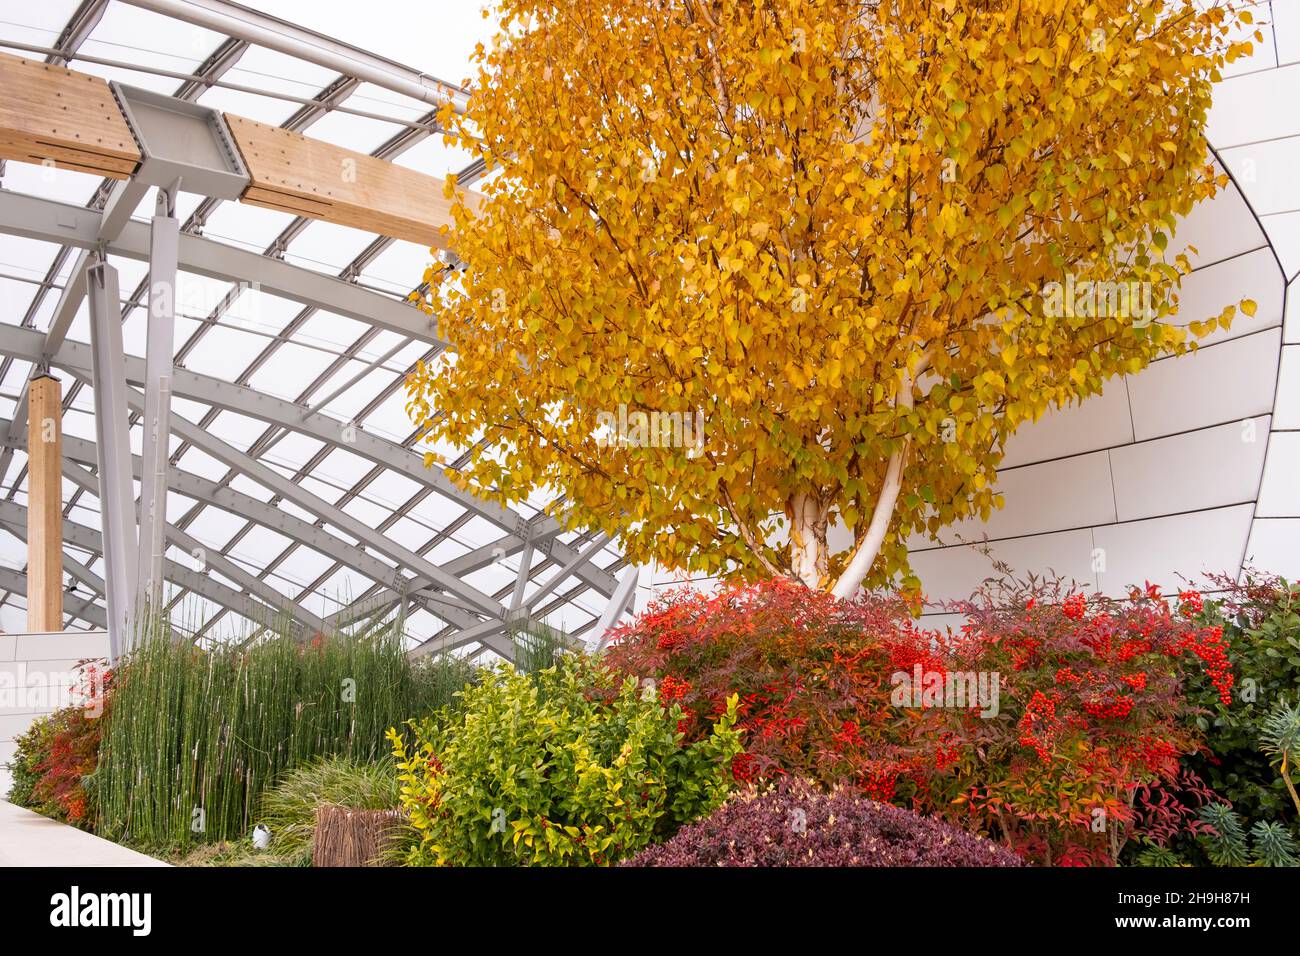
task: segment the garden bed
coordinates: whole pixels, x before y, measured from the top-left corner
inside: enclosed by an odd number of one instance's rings
[[[909,603],[885,595],[844,602],[778,578],[758,585],[672,593],[612,635],[609,649],[594,657],[521,643],[530,668],[480,667],[448,657],[414,665],[391,637],[337,638],[303,644],[286,635],[243,649],[200,650],[168,640],[149,643],[118,664],[91,711],[69,708],[39,722],[19,741],[11,800],[185,865],[819,865],[1295,865],[1300,814],[1295,782],[1300,716],[1300,589],[1281,580],[1217,581],[1213,599],[1188,589],[1168,597],[1148,585],[1121,601],[1084,595],[1055,584],[1002,582],[954,608],[968,623],[954,632],[920,628]]]

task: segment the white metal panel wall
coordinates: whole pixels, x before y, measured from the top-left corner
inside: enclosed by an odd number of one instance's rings
[[[0,634],[0,674],[6,675],[5,684],[11,687],[15,682],[40,692],[35,694],[19,694],[17,700],[0,700],[0,800],[9,791],[10,775],[7,765],[15,752],[14,740],[28,729],[33,721],[52,712],[55,707],[39,705],[38,700],[57,701],[75,686],[74,671],[81,660],[107,657],[108,640],[106,631],[82,631],[78,632],[27,634]]]
[[[1300,578],[1300,321],[1296,279],[1300,258],[1300,111],[1285,106],[1300,101],[1300,1],[1275,0],[1256,4],[1264,40],[1253,56],[1234,65],[1218,88],[1207,135],[1234,183],[1213,201],[1197,207],[1180,226],[1171,251],[1192,244],[1195,271],[1182,285],[1182,320],[1202,319],[1245,297],[1258,302],[1255,317],[1238,315],[1231,328],[1206,338],[1194,355],[1157,361],[1139,375],[1113,380],[1102,395],[1026,426],[1010,440],[999,484],[1007,506],[985,524],[967,523],[940,533],[937,541],[913,540],[912,563],[933,601],[963,597],[994,569],[986,551],[1022,573],[1052,571],[1113,595],[1148,580],[1170,587],[1207,571],[1239,572],[1244,565]]]

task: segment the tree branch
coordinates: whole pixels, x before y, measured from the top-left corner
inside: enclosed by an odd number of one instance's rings
[[[901,488],[903,471],[911,440],[909,435],[889,457],[883,484],[865,535],[830,592],[838,598],[847,599],[857,592],[877,558],[890,524]],[[903,380],[895,406],[910,411],[914,406],[913,385],[929,365],[930,356],[927,352],[921,359],[913,372],[904,371]]]

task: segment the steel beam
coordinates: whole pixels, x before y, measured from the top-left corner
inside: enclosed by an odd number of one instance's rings
[[[639,577],[639,567],[629,566],[620,578],[618,589],[610,599],[595,626],[595,635],[596,639],[595,650],[599,651],[606,645],[608,633],[626,611],[632,609]]]
[[[64,340],[67,332],[85,298],[86,290],[86,271],[90,258],[90,253],[83,250],[78,254],[51,318],[41,355],[33,364],[35,371],[48,366],[49,356],[53,355]],[[19,396],[11,422],[6,426],[0,441],[6,441],[12,429],[24,430],[27,423],[29,396],[25,386]],[[7,445],[0,453],[0,480],[7,473],[12,457],[12,448]]]
[[[516,539],[508,537],[499,540],[505,544],[494,543],[482,546],[457,557],[440,566],[449,573],[462,576],[470,574],[505,556],[513,550],[525,549]],[[399,590],[393,587],[382,587],[382,581],[380,589],[359,599],[351,606],[373,610],[389,608],[398,603],[401,597]],[[526,573],[525,580],[530,580],[533,573],[544,568],[547,562],[541,562],[534,568],[529,567],[530,558],[521,563],[520,573]],[[331,617],[344,617],[349,609],[344,608]],[[518,610],[519,606],[511,598],[510,612]],[[412,587],[419,587],[418,579],[411,583]],[[515,587],[520,582],[517,576]]]
[[[119,303],[119,286],[116,268],[101,260],[90,267],[87,276],[93,358],[91,368],[95,399],[96,444],[99,470],[98,492],[103,530],[111,661],[115,661],[134,641],[133,631],[137,540],[129,459],[128,406]]]
[[[168,188],[160,188],[157,193],[157,207],[151,225],[150,280],[145,371],[145,403],[143,425],[143,468],[139,514],[138,599],[140,607],[156,611],[162,607],[163,587],[162,565],[164,552],[170,440],[170,401],[175,343],[175,312],[179,223],[175,216],[175,200],[179,182]]]
[[[172,418],[172,431],[210,456],[233,468],[287,500],[312,513],[394,561],[426,577],[437,586],[453,595],[465,598],[481,613],[504,619],[506,609],[496,601],[430,562],[382,535],[377,534],[365,523],[344,512],[211,434],[180,418]],[[127,400],[131,407],[143,410],[144,398],[134,389],[127,389]]]
[[[464,613],[446,605],[439,594],[428,592],[429,581],[417,572],[412,578],[402,578],[401,572],[320,528],[295,517],[287,512],[218,484],[174,468],[169,475],[170,486],[180,494],[222,509],[277,531],[297,542],[323,553],[343,557],[343,563],[380,584],[383,589],[365,600],[364,606],[342,609],[325,620],[326,628],[339,627],[347,618],[393,606],[402,590],[426,606],[432,613],[462,631],[480,623]],[[457,576],[469,573],[491,561],[493,546],[484,546],[441,565],[448,574]],[[71,436],[66,439],[65,455],[72,461],[94,461],[93,443]],[[495,652],[504,653],[508,648],[500,641],[493,641]],[[132,457],[133,470],[138,474],[141,469],[140,458]],[[447,640],[458,641],[458,634],[444,635]],[[473,640],[472,634],[455,645]],[[0,328],[0,343],[6,337]],[[18,438],[11,443],[22,444]]]
[[[29,542],[29,535],[23,532],[30,515],[30,509],[11,501],[0,501],[0,524],[12,535],[25,543]],[[69,575],[88,587],[96,594],[103,598],[105,591],[105,585],[102,579],[65,550],[62,554],[62,566]]]
[[[428,318],[414,305],[370,291],[358,285],[236,247],[194,235],[182,234],[179,241],[178,264],[184,271],[224,281],[236,278],[256,288],[319,309],[332,312],[418,340],[446,347],[446,343],[437,337]],[[5,191],[0,192],[0,232],[87,249],[97,247],[103,215],[93,209]],[[149,225],[131,220],[123,225],[121,235],[107,243],[107,253],[147,262],[150,252]]]
[[[504,620],[487,620],[475,626],[458,631],[448,636],[427,641],[410,650],[407,655],[414,660],[433,654],[450,651],[469,643],[479,642],[489,647],[498,653],[513,660],[513,646],[503,635],[509,626]],[[505,653],[508,646],[509,654]]]
[[[139,180],[133,178],[123,181],[115,181],[101,215],[98,234],[101,240],[108,241],[118,237],[149,190],[150,186]]]
[[[150,187],[133,179],[122,181],[105,179],[90,204],[92,208],[103,197],[103,212],[99,228],[99,239],[104,240],[116,239]],[[50,322],[46,336],[45,364],[62,343],[85,297],[84,273],[89,261],[89,252],[83,248],[79,253]],[[107,5],[107,0],[84,0],[55,44],[60,51],[74,53],[98,23]],[[211,79],[219,77],[236,64],[247,48],[247,42],[227,39],[199,69],[199,76]],[[179,99],[194,100],[208,88],[197,80],[182,85],[175,95]],[[17,428],[25,427],[27,397],[24,390],[12,420]],[[0,476],[6,474],[10,458],[0,458]],[[67,247],[63,247],[55,258],[56,268],[67,253]],[[68,58],[52,56],[47,61],[61,66]],[[33,305],[39,305],[43,291],[35,299]]]
[[[309,523],[286,511],[178,468],[168,471],[170,490],[277,532],[297,543],[312,548],[321,554],[335,556],[347,567],[372,580],[404,591],[421,603],[439,601],[439,595],[428,591],[429,582],[423,577],[404,578],[400,571],[324,528]],[[384,604],[391,606],[399,592],[386,587],[373,598],[373,606],[360,607],[351,615],[346,607],[324,619],[325,630],[333,630],[346,625],[349,616],[361,617]],[[94,465],[97,459],[94,443],[74,436],[64,436],[64,454],[68,461]],[[478,623],[478,618],[440,603],[429,611],[456,627],[467,627]],[[132,469],[137,478],[143,472],[140,456],[132,456]],[[23,439],[15,438],[9,447],[27,447]],[[454,562],[443,566],[450,573],[457,574]],[[169,525],[169,535],[185,533]],[[194,548],[176,541],[192,553]]]
[[[86,295],[85,273],[90,263],[91,253],[83,248],[78,253],[49,324],[41,360],[35,364],[37,370],[47,366],[49,359],[64,341]],[[149,187],[132,180],[122,181],[104,180],[111,184],[100,226],[99,238],[104,241],[117,237],[135,208],[143,198]],[[24,387],[13,416],[13,427],[22,428],[26,425],[28,394]],[[6,474],[12,455],[7,449],[0,457],[0,477]]]
[[[463,574],[523,548],[523,535],[532,537],[538,550],[562,566],[576,557],[572,549],[555,539],[559,524],[549,517],[528,521],[510,511],[482,501],[450,485],[441,472],[431,472],[403,446],[380,439],[358,429],[345,439],[341,423],[326,416],[307,414],[305,426],[293,429],[316,436],[331,446],[343,448],[371,459],[380,467],[391,468],[396,461],[399,470],[426,486],[471,507],[477,514],[488,508],[490,520],[506,529],[517,530],[522,536],[509,534],[443,567],[448,573]],[[274,426],[303,416],[303,405],[276,400],[247,388],[197,376],[182,369],[177,374],[188,378],[196,393],[186,397],[263,419]],[[438,593],[432,593],[415,568],[416,578],[401,587],[439,617],[462,631],[479,623],[455,613],[455,608],[447,607]],[[0,330],[0,351],[26,355],[33,348],[30,338],[39,334],[13,328]],[[612,575],[586,562],[577,563],[584,581],[606,595],[612,594],[617,584]],[[60,352],[57,363],[69,368],[88,366],[86,346],[71,341]],[[144,381],[143,363],[132,357],[127,363],[128,380]],[[499,620],[509,615],[486,611],[480,603],[477,610]],[[456,641],[457,634],[440,635]],[[233,473],[244,469],[235,464]],[[423,594],[416,589],[426,585]]]
[[[262,604],[218,581],[208,574],[193,571],[174,561],[166,560],[164,566],[167,579],[222,607],[232,611],[256,623],[268,623],[280,612],[276,607]],[[65,521],[66,541],[81,549],[94,553],[102,548],[102,537],[98,531],[75,522]],[[0,502],[0,521],[13,533],[15,525],[25,521],[25,509],[15,502]],[[102,594],[107,590],[107,585],[91,575],[77,575],[85,583]],[[76,476],[65,470],[65,474],[76,481]],[[69,466],[84,474],[84,470],[76,466]]]
[[[514,612],[522,607],[526,585],[530,578],[530,572],[534,550],[533,544],[530,540],[525,546],[521,558],[516,581],[509,606],[510,611]],[[504,557],[504,548],[502,553]]]
[[[600,551],[610,538],[603,532],[596,534],[594,539],[579,552],[570,557],[550,579],[544,584],[523,605],[531,612],[537,607],[541,600],[551,593],[570,576],[574,574],[582,565],[589,564],[594,555]]]
[[[401,446],[357,428],[345,429],[342,422],[319,413],[305,413],[300,405],[181,368],[174,369],[173,394],[294,430],[369,460],[422,484],[509,532],[488,547],[479,567],[491,563],[493,552],[512,553],[521,549],[526,538],[563,567],[578,555],[572,548],[554,539],[561,528],[553,517],[531,522],[512,511],[455,486],[440,469],[425,468],[420,457]],[[0,324],[0,352],[26,358],[33,352],[39,333]],[[50,361],[79,375],[90,367],[88,348],[80,343],[68,341]],[[618,587],[615,577],[588,562],[580,562],[574,570],[582,580],[607,598]],[[132,356],[125,359],[127,381],[135,383],[144,381],[144,363]]]
[[[227,557],[207,548],[191,536],[163,522],[162,526],[167,538],[190,554],[202,553],[205,567],[202,572],[195,572],[162,556],[159,563],[160,574],[165,566],[170,567],[170,577],[190,580],[192,575],[205,576],[208,567],[243,587],[275,613],[285,612],[303,627],[316,633],[324,633],[327,627],[322,619],[291,602],[287,597],[252,575]],[[96,486],[95,478],[80,466],[67,461],[62,472],[74,483],[93,494]],[[243,599],[235,601],[228,596],[217,602],[249,618],[249,610],[256,615],[261,613],[259,608]],[[239,595],[231,589],[227,589],[231,595]],[[255,615],[253,621],[261,620]]]
[[[72,58],[100,21],[108,5],[108,0],[82,0],[53,45],[60,52],[48,56],[46,62],[55,65],[66,65]]]
[[[328,37],[237,4],[214,0],[122,0],[129,4],[253,43],[370,83],[435,106],[450,102],[458,112],[463,112],[469,93],[460,87]]]
[[[107,618],[103,609],[91,600],[78,600],[65,602],[65,615],[73,619],[78,619],[101,629],[106,628]],[[15,593],[25,593],[27,586],[27,576],[20,572],[7,568],[0,567],[0,587]]]

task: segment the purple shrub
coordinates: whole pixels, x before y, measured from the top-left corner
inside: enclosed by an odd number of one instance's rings
[[[873,866],[954,867],[1021,866],[1023,861],[1009,850],[940,821],[866,798],[843,788],[828,795],[801,781],[764,793],[748,791],[737,794],[712,815],[685,827],[664,844],[650,847],[622,865],[666,867],[717,866],[762,867],[793,866],[838,867]]]

